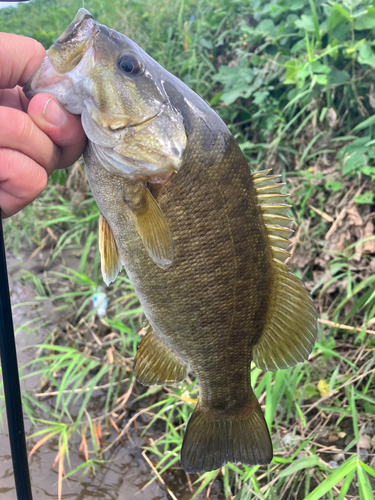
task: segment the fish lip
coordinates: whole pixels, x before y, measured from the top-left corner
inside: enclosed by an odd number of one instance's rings
[[[49,79],[57,78],[61,84],[62,79],[67,81],[71,85],[75,84],[71,75],[81,62],[79,62],[76,67],[66,73],[61,73],[56,70],[49,55],[49,49],[46,54],[47,54],[37,69],[23,87],[23,92],[29,100],[37,93],[49,91],[54,82]],[[100,32],[101,26],[92,16],[87,10],[82,8],[78,12],[71,24],[59,38],[55,41],[51,47],[59,50],[59,46],[66,44],[75,34],[78,27],[82,26],[85,36],[79,41],[91,46],[93,59],[94,64],[97,63],[94,43],[91,42],[95,35]],[[43,79],[49,81],[43,85]]]
[[[84,56],[74,69],[65,73],[58,72],[54,66],[49,56],[47,50],[47,55],[33,74],[23,87],[23,92],[29,100],[37,94],[46,92],[54,95],[54,92],[61,92],[65,93],[69,87],[73,86],[81,79],[85,77],[84,75],[79,76],[79,66],[84,63],[85,59]],[[98,64],[94,44],[90,44],[90,49],[86,51],[85,56],[91,51],[92,65]],[[91,36],[92,38],[95,34],[94,32]]]
[[[76,34],[78,28],[81,27],[87,36],[84,36],[80,41],[86,40],[87,39],[98,30],[99,26],[98,22],[94,20],[94,19],[90,12],[83,8],[80,8],[75,17],[71,23],[57,39],[53,45],[55,46],[62,45],[66,43],[72,39]]]
[[[30,99],[36,94],[35,90],[37,86],[39,87],[40,82],[48,71],[53,70],[61,79],[61,74],[57,73],[49,59],[47,55],[45,57],[36,70],[29,79],[23,87],[23,91],[27,98]]]
[[[51,88],[56,82],[53,82],[53,78],[58,79],[58,83],[61,84],[61,80],[64,79],[72,83],[71,79],[66,75],[57,72],[47,55],[40,65],[28,81],[23,87],[23,91],[27,98],[30,99],[38,93],[45,92],[50,92]]]

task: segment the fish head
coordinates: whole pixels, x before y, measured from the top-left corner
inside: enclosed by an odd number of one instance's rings
[[[158,182],[164,182],[172,172],[177,172],[181,166],[187,140],[182,114],[171,104],[163,84],[167,72],[137,45],[127,37],[98,23],[86,9],[80,9],[72,22],[47,52],[47,56],[24,87],[25,94],[29,98],[38,93],[45,92],[55,97],[70,113],[82,115],[82,125],[93,146],[93,150],[105,168],[114,173],[124,173],[132,176],[145,175]]]

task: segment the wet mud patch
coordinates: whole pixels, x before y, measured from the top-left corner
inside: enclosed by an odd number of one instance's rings
[[[152,476],[149,468],[142,455],[142,447],[147,443],[148,437],[140,437],[140,432],[131,426],[123,442],[113,447],[105,456],[105,461],[96,468],[96,473],[88,472],[83,478],[79,472],[63,482],[62,499],[88,500],[93,499],[114,500],[121,499],[126,500],[136,498],[147,500],[165,499],[169,498],[165,487],[157,481],[148,484]],[[42,304],[36,300],[35,280],[24,281],[25,273],[41,281],[48,276],[44,264],[45,255],[41,253],[31,260],[26,254],[21,259],[8,254],[8,265],[19,366],[25,365],[34,359],[37,348],[27,348],[37,344],[42,344],[54,329],[64,328],[66,319],[55,306],[52,299],[45,298]],[[30,471],[34,498],[39,500],[57,498],[58,482],[58,471],[59,437],[52,437],[33,453],[29,461]],[[3,423],[0,434],[0,495],[2,500],[15,500],[16,498],[5,411],[2,412]],[[37,399],[53,412],[57,396],[51,396],[38,375],[29,376],[34,368],[26,368],[22,372],[26,378],[20,382],[24,394],[26,390],[34,395]],[[80,448],[80,440],[78,434],[70,444],[70,465],[66,467],[66,473],[84,463],[85,459]],[[94,418],[103,411],[106,395],[105,390],[95,391],[87,406],[87,413]],[[44,426],[40,422],[36,428],[25,414],[25,430],[28,437]],[[42,409],[35,407],[32,415],[36,419],[51,419]],[[66,259],[57,259],[52,267],[53,271],[60,272],[67,263]],[[115,435],[113,429],[102,437],[104,447]],[[80,259],[69,256],[69,268],[78,268]],[[175,484],[178,498],[187,498],[183,494],[185,485]],[[29,452],[37,443],[41,436],[27,440],[27,445]],[[74,419],[80,406],[76,403],[71,405],[71,414]],[[46,389],[46,397],[40,397]],[[126,425],[127,418],[121,424]],[[61,420],[66,421],[65,415]]]

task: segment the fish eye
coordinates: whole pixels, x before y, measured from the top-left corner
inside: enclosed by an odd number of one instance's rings
[[[128,54],[126,55],[122,55],[118,60],[118,65],[121,70],[125,73],[134,75],[140,73],[142,69],[142,66],[134,56]]]

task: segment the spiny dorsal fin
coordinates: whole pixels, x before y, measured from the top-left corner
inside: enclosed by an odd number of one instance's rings
[[[287,216],[290,206],[284,202],[288,194],[282,194],[281,190],[284,184],[275,184],[275,176],[268,176],[269,170],[253,174],[254,186],[257,192],[258,200],[265,224],[273,257],[273,268],[275,280],[267,316],[267,322],[258,343],[253,347],[253,360],[258,367],[264,370],[275,370],[289,367],[306,360],[311,351],[315,341],[317,329],[316,323],[317,319],[311,296],[299,279],[291,273],[284,262],[290,255],[286,250],[290,243],[288,238],[292,232],[286,225],[293,219]]]
[[[292,219],[286,216],[291,206],[285,203],[285,199],[288,195],[280,192],[286,183],[277,182],[281,176],[275,175],[267,175],[271,172],[271,168],[267,170],[253,173],[253,181],[257,194],[259,205],[263,214],[263,217],[268,234],[273,257],[283,263],[291,255],[286,250],[291,243],[288,239],[290,235],[290,230],[284,225],[289,223]]]
[[[281,249],[287,249],[290,245],[290,240],[286,238],[282,237],[279,236],[272,233],[268,232],[268,236],[272,247],[277,247]]]
[[[273,184],[271,180],[269,184],[265,184],[256,188],[258,195],[263,195],[263,194],[267,195],[272,194],[281,194],[282,189],[285,185],[285,183],[281,183]],[[283,198],[285,199],[286,194]]]
[[[294,232],[293,230],[287,227],[280,226],[276,224],[266,224],[266,229],[267,227],[268,234],[282,237],[288,239],[290,235]]]
[[[268,173],[269,173],[273,170],[271,169],[267,169],[265,170],[256,172],[252,172],[252,176],[253,180],[262,177],[267,177]]]
[[[108,223],[102,214],[100,212],[99,221],[99,249],[101,257],[101,270],[103,279],[107,286],[115,280],[122,267],[122,264],[119,258],[116,241],[115,240],[111,229]]]
[[[277,175],[270,176],[262,174],[257,177],[253,178],[253,182],[255,187],[264,186],[262,185],[267,185],[271,182],[269,181],[277,181],[280,177],[281,176]],[[261,174],[261,172],[257,172],[256,175]],[[267,170],[267,172],[268,172],[272,170]],[[255,175],[254,173],[253,176]]]

